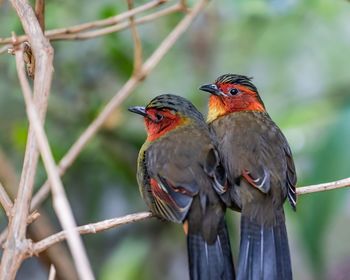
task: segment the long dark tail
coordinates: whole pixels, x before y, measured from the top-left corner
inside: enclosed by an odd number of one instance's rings
[[[292,280],[292,275],[291,263],[286,228],[284,219],[282,215],[274,226],[268,226],[259,224],[242,215],[241,222],[241,237],[237,280]]]
[[[220,226],[216,240],[211,245],[203,239],[202,235],[194,234],[188,234],[187,243],[189,263],[190,277],[191,280],[230,280],[235,279],[235,274],[228,232],[225,222],[223,221]]]

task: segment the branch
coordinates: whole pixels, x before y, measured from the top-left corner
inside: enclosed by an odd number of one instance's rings
[[[176,42],[178,38],[182,35],[202,9],[203,9],[207,0],[198,0],[196,4],[193,8],[178,24],[164,40],[160,45],[142,66],[138,75],[133,75],[114,96],[104,108],[102,112],[98,116],[81,135],[58,164],[58,170],[61,176],[65,173],[65,172],[75,160],[81,151],[85,146],[101,127],[105,121],[110,115],[130,94],[144,78],[148,76],[153,69]],[[50,189],[48,181],[47,180],[34,197],[32,202],[31,209],[35,209],[44,201],[48,194]]]
[[[93,234],[123,225],[151,218],[153,215],[149,212],[143,212],[139,213],[131,214],[121,217],[107,220],[78,227],[77,230],[80,234]],[[333,182],[303,187],[297,187],[297,193],[298,195],[310,193],[317,192],[325,191],[339,188],[350,187],[350,177],[345,179],[344,179]],[[66,231],[61,231],[42,240],[34,244],[31,249],[31,254],[36,255],[40,253],[56,243],[63,241],[66,237]]]
[[[11,280],[15,278],[18,269],[24,258],[25,249],[29,245],[26,236],[26,232],[28,216],[29,211],[38,159],[37,145],[34,133],[31,126],[28,133],[27,144],[23,163],[23,167],[17,196],[13,209],[14,216],[10,218],[8,232],[0,267],[0,280]],[[52,70],[53,50],[49,42],[44,36],[33,10],[26,0],[11,0],[12,5],[16,11],[19,17],[30,44],[33,49],[34,56],[36,60],[36,64],[34,84],[34,100],[37,106],[41,121],[43,121],[46,112],[48,99],[52,76]]]
[[[53,264],[57,271],[57,279],[79,279],[71,256],[66,244],[62,243],[47,249],[44,253],[40,255],[40,259],[46,264]],[[55,227],[52,223],[52,219],[49,218],[44,210],[39,208],[38,211],[34,211],[33,215],[30,215],[27,222],[31,226],[27,228],[27,236],[34,241],[38,241],[55,233],[56,232]],[[11,200],[15,198],[17,193],[19,182],[15,168],[0,146],[0,180],[3,184]],[[0,248],[6,239],[7,235],[7,231],[5,231],[0,236]],[[35,223],[31,224],[31,220],[35,218],[35,213],[40,213],[40,219],[36,219]]]
[[[299,195],[317,192],[326,191],[340,188],[349,187],[350,187],[350,177],[348,178],[332,182],[319,184],[296,188],[296,192],[298,196]]]
[[[7,216],[8,217],[10,217],[12,212],[13,204],[11,200],[1,183],[0,184],[0,202],[4,209]]]
[[[133,68],[134,75],[138,75],[140,70],[142,66],[142,45],[137,28],[135,22],[134,16],[130,17],[130,25],[134,46],[134,70]],[[128,5],[128,9],[131,10],[133,7],[133,0],[127,0]]]
[[[44,32],[45,28],[45,0],[36,0],[35,3],[35,13],[41,28]]]
[[[73,256],[79,275],[81,279],[94,279],[88,259],[80,236],[75,229],[76,225],[71,208],[65,193],[64,188],[57,170],[47,138],[38,115],[35,108],[35,105],[32,99],[31,89],[25,74],[23,59],[23,51],[15,51],[16,59],[16,63],[23,94],[25,100],[28,118],[35,133],[40,151],[49,180],[51,182],[51,186],[53,197],[53,206],[62,226],[67,231],[67,240]]]
[[[152,214],[149,212],[142,212],[140,213],[130,214],[122,217],[111,219],[106,220],[81,226],[80,226],[75,230],[81,234],[93,234],[123,225],[147,219],[152,217]],[[38,242],[33,244],[30,253],[33,255],[37,255],[51,246],[66,239],[67,237],[67,231],[61,231],[42,240]]]
[[[9,48],[10,49],[12,45],[11,44],[8,44],[4,45],[4,46],[0,48],[0,54],[7,52],[9,52]]]
[[[71,27],[55,29],[46,31],[44,35],[48,38],[52,38],[50,37],[64,34],[73,34],[88,30],[95,29],[99,27],[103,27],[120,23],[120,22],[138,14],[146,11],[150,9],[154,8],[167,2],[169,0],[153,0],[143,5],[109,18],[104,19],[90,22],[76,25]],[[6,38],[0,38],[0,44],[8,44],[13,43],[11,36]],[[29,39],[28,38],[27,35],[22,35],[17,37],[17,43],[21,43]]]
[[[68,33],[50,34],[45,33],[47,38],[51,41],[62,40],[84,40],[91,39],[113,33],[121,31],[131,27],[130,22],[123,22],[121,23],[91,31],[74,33],[72,34]],[[166,16],[173,13],[182,11],[183,12],[188,12],[188,10],[185,10],[181,4],[177,3],[172,6],[165,8],[161,10],[134,20],[136,26],[137,25],[144,24],[155,20],[161,17]],[[0,54],[7,52],[12,53],[12,47],[11,49],[12,44],[7,44],[0,48]],[[20,37],[17,37],[17,42],[23,42],[27,38],[24,34]],[[0,37],[0,45],[2,41],[6,42],[8,38],[2,39]]]
[[[106,35],[112,33],[127,29],[131,26],[130,22],[122,22],[117,24],[102,28],[90,31],[70,34],[63,34],[65,33],[54,35],[47,35],[48,38],[53,41],[56,40],[83,40],[90,39]],[[158,18],[168,15],[175,12],[183,11],[183,7],[178,3],[176,4],[164,9],[142,17],[138,19],[135,19],[135,24],[140,25],[138,24],[143,24],[148,22],[153,21]]]

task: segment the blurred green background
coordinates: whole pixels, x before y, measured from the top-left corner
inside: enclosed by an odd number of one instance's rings
[[[270,115],[283,130],[293,150],[300,186],[350,177],[350,2],[343,0],[251,0],[219,1],[210,1],[207,8],[150,75],[114,113],[84,150],[63,178],[66,189],[78,223],[83,224],[145,210],[145,206],[139,195],[135,177],[137,152],[146,137],[141,119],[127,112],[129,105],[143,105],[156,95],[163,93],[174,93],[188,98],[206,114],[207,96],[196,90],[201,84],[213,81],[218,75],[229,72],[252,75]],[[131,31],[126,31],[86,41],[68,41],[52,42],[55,49],[54,76],[46,124],[46,128],[56,161],[61,158],[81,133],[131,74],[133,57]],[[187,279],[187,262],[185,242],[181,227],[152,219],[84,237],[89,256],[97,278],[102,280],[119,279]],[[346,189],[300,196],[296,214],[286,205],[288,231],[295,279],[350,279],[350,192]],[[0,179],[4,181],[8,171],[4,166],[14,166],[15,175],[20,176],[28,125],[13,56],[2,54],[0,58],[0,138],[1,166]],[[61,1],[47,1],[46,14],[47,29],[67,26],[111,16],[126,9],[126,1]],[[148,57],[181,17],[178,13],[138,27],[144,48],[144,56]],[[8,37],[12,30],[22,34],[21,26],[16,15],[8,2],[0,2],[0,37]],[[23,263],[17,279],[47,279],[48,269],[35,257]],[[237,257],[239,215],[229,213],[228,217],[233,245]],[[44,208],[55,231],[60,229],[52,209],[51,200],[47,200]],[[44,169],[40,164],[36,182],[37,189],[46,178]],[[6,226],[6,217],[1,213],[1,226]],[[135,6],[147,2],[136,0]]]

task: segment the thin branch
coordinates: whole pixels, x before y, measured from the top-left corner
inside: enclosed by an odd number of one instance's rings
[[[39,212],[37,211],[32,212],[28,217],[27,222],[28,225],[32,223],[41,216]]]
[[[7,52],[8,53],[10,48],[11,48],[12,45],[11,44],[7,44],[3,46],[0,48],[0,54]]]
[[[98,116],[81,135],[58,164],[58,170],[61,176],[65,173],[65,172],[75,160],[81,151],[90,140],[97,132],[109,116],[130,94],[138,85],[154,68],[175,43],[179,37],[183,34],[190,24],[204,7],[207,0],[199,0],[196,4],[191,12],[186,15],[163,41],[160,45],[143,65],[139,75],[133,75],[114,96],[104,108],[102,112]],[[49,184],[47,180],[33,198],[31,209],[34,209],[40,205],[46,198],[49,192]]]
[[[17,271],[25,256],[24,254],[29,242],[26,238],[26,233],[28,216],[34,183],[39,154],[38,153],[35,135],[30,125],[28,134],[22,172],[17,197],[14,203],[13,211],[14,215],[10,220],[8,232],[0,267],[0,280],[11,280],[15,278]],[[34,56],[36,60],[36,64],[34,86],[34,101],[37,106],[41,121],[43,121],[46,112],[48,99],[52,76],[52,70],[53,50],[49,42],[44,36],[33,10],[26,0],[11,0],[12,5],[16,11],[21,22],[24,30],[28,37],[28,41],[33,49]]]
[[[41,28],[44,32],[45,28],[45,0],[36,0],[35,5],[35,13]]]
[[[350,187],[350,177],[348,178],[332,182],[319,184],[316,185],[312,185],[304,187],[299,187],[296,189],[297,195],[300,195],[310,193],[325,191],[341,188],[348,187]]]
[[[90,22],[76,25],[71,27],[55,29],[46,31],[45,34],[46,37],[49,38],[56,35],[63,34],[72,34],[77,33],[88,30],[95,29],[99,27],[104,27],[109,25],[113,25],[119,23],[124,20],[128,19],[130,17],[161,5],[167,2],[169,0],[154,0],[128,11],[122,13],[109,18]],[[0,44],[8,44],[13,43],[11,37],[6,38],[0,38]],[[17,37],[17,43],[21,43],[27,40],[27,35],[22,35]]]
[[[35,105],[32,99],[31,89],[25,74],[23,59],[23,51],[16,51],[16,63],[20,82],[26,105],[27,113],[30,124],[33,127],[45,168],[50,182],[53,195],[53,206],[62,226],[66,231],[68,244],[70,248],[79,274],[81,279],[88,279],[86,280],[94,279],[88,259],[80,236],[75,229],[76,225],[70,205],[66,196],[62,182],[58,173],[48,141],[40,120],[35,108]]]
[[[140,213],[130,214],[122,217],[111,219],[106,220],[81,226],[76,229],[81,235],[86,234],[93,234],[123,225],[147,219],[152,217],[152,214],[149,212],[142,212]],[[33,244],[31,250],[31,254],[36,255],[40,253],[48,248],[53,245],[66,239],[67,235],[66,231],[61,231],[42,240],[38,242]]]
[[[75,33],[73,34],[66,34],[48,35],[48,37],[51,41],[60,40],[83,40],[90,39],[121,31],[126,29],[131,26],[130,22],[123,22],[121,23],[91,31]],[[182,7],[178,2],[177,4],[153,13],[149,15],[144,16],[138,19],[135,19],[135,24],[140,25],[138,24],[143,24],[148,22],[153,21],[158,18],[168,15],[175,12],[183,11]]]
[[[140,70],[142,66],[142,44],[140,38],[135,22],[134,16],[130,16],[130,25],[134,46],[134,67],[133,71],[136,76]],[[133,7],[133,0],[127,0],[128,5],[128,9],[131,10]]]
[[[150,212],[142,212],[140,213],[131,214],[121,217],[107,220],[78,227],[77,230],[80,234],[93,234],[113,228],[118,227],[122,225],[132,223],[143,220],[153,217]],[[333,182],[316,185],[312,185],[304,187],[297,188],[297,195],[318,192],[340,188],[350,187],[350,177],[345,179]],[[59,242],[63,241],[66,237],[66,231],[61,231],[42,240],[36,243],[34,243],[31,249],[31,254],[37,255],[51,246]]]
[[[0,182],[0,202],[4,209],[7,216],[8,217],[10,217],[12,212],[13,204],[10,198],[4,188],[2,184]]]
[[[64,33],[55,34],[51,35],[46,32],[46,36],[50,41],[63,40],[84,40],[91,39],[113,33],[121,31],[131,27],[130,22],[121,22],[121,23],[106,27],[90,31],[75,33],[70,34]],[[161,10],[134,20],[136,25],[138,25],[147,23],[155,20],[161,17],[177,12],[189,12],[184,10],[180,3],[178,3],[166,8]],[[8,44],[0,48],[0,54],[7,52],[11,48],[12,44]],[[21,37],[17,37],[18,42],[24,41],[25,35]]]

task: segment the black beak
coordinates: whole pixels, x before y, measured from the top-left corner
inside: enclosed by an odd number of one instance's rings
[[[209,93],[217,96],[221,96],[222,94],[222,93],[219,88],[218,88],[216,84],[207,84],[202,86],[198,89],[206,92],[210,92]]]
[[[129,111],[143,116],[146,117],[147,115],[145,108],[146,107],[139,106],[135,106],[133,107],[129,107],[128,109]]]

